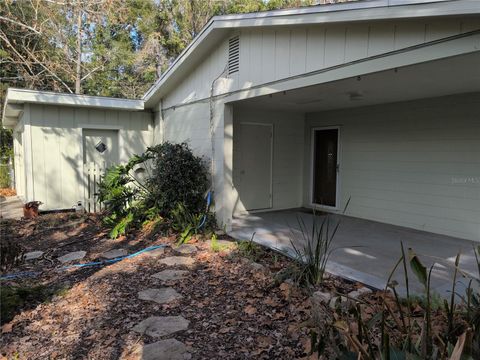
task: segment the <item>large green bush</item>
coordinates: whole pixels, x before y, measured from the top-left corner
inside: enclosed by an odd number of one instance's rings
[[[104,222],[112,229],[110,235],[114,238],[126,232],[129,228],[138,226],[148,220],[152,220],[159,217],[170,220],[174,228],[184,227],[185,219],[197,219],[189,222],[188,227],[194,230],[198,228],[205,213],[205,194],[209,186],[207,170],[202,159],[194,155],[186,143],[174,144],[167,142],[150,148],[142,155],[135,155],[126,165],[119,165],[109,168],[99,185],[99,201],[104,204],[105,211]],[[139,179],[137,171],[140,167],[143,174],[149,174],[145,178]]]
[[[209,184],[206,167],[202,159],[194,155],[186,143],[176,144],[166,142],[149,149],[153,155],[152,174],[148,181],[148,186],[152,200],[163,216],[169,216],[179,203],[183,204],[186,210],[193,213],[197,213],[203,210],[205,194],[209,186]]]

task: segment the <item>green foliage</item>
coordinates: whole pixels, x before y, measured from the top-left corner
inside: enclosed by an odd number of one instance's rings
[[[251,239],[248,241],[241,241],[237,243],[238,247],[238,249],[241,255],[255,262],[259,260],[259,258],[263,255],[263,251],[260,245],[257,244],[253,241],[255,236],[255,233],[253,233]]]
[[[1,164],[0,162],[0,189],[3,188],[7,188],[11,187],[11,178],[9,168],[9,166],[5,164]]]
[[[7,286],[3,285],[0,294],[0,314],[1,324],[6,323],[13,319],[16,313],[26,306],[32,307],[39,303],[47,301],[52,297],[56,295],[59,296],[64,296],[67,292],[66,288],[61,287],[51,288],[41,285],[31,287],[19,286]]]
[[[333,229],[330,229],[330,219],[327,215],[321,219],[313,211],[312,224],[311,229],[309,229],[302,218],[298,216],[298,222],[301,234],[301,242],[304,244],[302,250],[295,245],[294,239],[291,239],[291,243],[296,255],[297,260],[299,264],[300,270],[298,276],[298,282],[308,285],[320,285],[323,281],[326,266],[332,251],[331,246],[339,224],[338,222]]]
[[[456,288],[458,274],[462,273],[458,266],[460,262],[460,255],[457,255],[453,269],[453,275],[450,299],[441,300],[439,296],[432,292],[430,283],[432,267],[428,270],[411,248],[406,255],[402,244],[401,248],[402,254],[390,274],[384,295],[379,297],[382,310],[375,313],[368,319],[364,316],[372,311],[365,311],[365,307],[373,306],[368,302],[357,301],[355,305],[345,308],[337,307],[333,316],[324,316],[328,319],[313,329],[314,337],[313,348],[321,352],[328,342],[330,348],[336,348],[336,358],[379,359],[475,359],[480,358],[480,296],[478,288],[471,284],[480,281],[480,264],[479,260],[480,248],[476,249],[475,253],[479,267],[479,279],[471,279],[464,296]],[[396,290],[397,283],[391,279],[401,264],[403,268],[407,298],[400,298]],[[411,295],[409,287],[408,266],[417,279],[425,288],[423,296]],[[393,300],[388,294],[388,287],[393,293]]]
[[[146,206],[145,198],[149,190],[133,175],[133,170],[137,165],[144,164],[153,157],[149,151],[144,154],[133,156],[126,165],[117,165],[107,169],[106,173],[99,184],[98,198],[100,202],[104,204],[105,210],[104,223],[112,228],[110,235],[113,239],[126,232],[129,227],[143,223],[147,218],[147,216],[153,216],[156,212]]]
[[[183,204],[185,210],[193,214],[197,214],[204,211],[204,198],[209,186],[207,173],[207,169],[202,159],[194,155],[186,143],[176,144],[166,142],[149,149],[153,155],[152,166],[152,175],[147,182],[152,201],[159,210],[161,215],[168,217],[179,203]]]
[[[104,223],[111,228],[110,237],[115,238],[125,233],[131,228],[138,228],[147,221],[160,218],[170,220],[173,228],[180,233],[180,242],[186,242],[196,233],[214,224],[212,216],[205,211],[205,203],[204,196],[208,187],[207,170],[201,158],[194,156],[187,144],[172,144],[168,142],[149,149],[143,154],[132,157],[126,165],[119,165],[109,168],[99,184],[99,201],[103,203],[105,208]],[[140,180],[134,173],[137,166],[147,169],[148,176],[144,180]]]

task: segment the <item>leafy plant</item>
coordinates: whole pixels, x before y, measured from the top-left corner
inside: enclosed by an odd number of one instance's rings
[[[314,211],[312,219],[312,226],[310,231],[303,219],[298,216],[298,222],[301,234],[301,240],[304,245],[302,249],[298,248],[291,238],[291,243],[295,253],[300,269],[298,276],[298,282],[314,286],[323,282],[326,266],[332,251],[331,246],[339,224],[338,222],[332,229],[330,226],[330,217],[326,216],[319,220]]]
[[[113,239],[125,233],[129,227],[135,224],[141,223],[145,221],[146,215],[154,213],[145,200],[149,192],[148,188],[135,177],[132,171],[138,164],[143,164],[152,158],[152,154],[148,150],[145,154],[133,156],[127,164],[114,166],[108,169],[99,184],[99,191],[98,196],[99,202],[103,203],[105,210],[104,223],[112,228],[110,235]]]
[[[207,173],[207,169],[202,159],[194,155],[186,143],[176,144],[166,142],[149,149],[149,151],[152,155],[152,175],[147,181],[147,186],[150,192],[150,198],[162,216],[168,217],[174,209],[178,206],[178,203],[182,203],[187,211],[193,214],[198,214],[204,212],[204,197],[209,187],[209,183]]]
[[[202,220],[204,215],[202,214],[194,214],[189,211],[183,203],[177,203],[177,206],[171,211],[172,227],[173,229],[179,232],[179,238],[178,243],[181,244],[188,242],[192,237],[194,235],[201,231]]]
[[[237,243],[240,254],[245,257],[253,261],[257,261],[261,256],[263,254],[263,250],[262,249],[259,245],[254,242],[254,238],[256,233],[254,232],[252,235],[251,239],[248,241],[240,241]]]

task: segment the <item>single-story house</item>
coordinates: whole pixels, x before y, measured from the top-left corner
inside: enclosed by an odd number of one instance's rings
[[[214,17],[164,74],[139,101],[16,89],[9,88],[4,106],[3,126],[14,128],[16,188],[23,201],[38,200],[44,202],[43,209],[69,208],[92,197],[92,186],[104,167],[111,163],[126,161],[133,153],[141,153],[146,147],[163,141],[188,142],[194,151],[208,159],[211,168],[216,212],[219,223],[229,229],[235,216],[251,212],[306,207],[363,218],[476,241],[480,241],[480,0],[373,0],[246,14]]]

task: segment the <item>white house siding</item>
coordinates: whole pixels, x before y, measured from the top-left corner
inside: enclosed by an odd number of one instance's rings
[[[25,190],[25,183],[26,179],[25,172],[24,156],[23,139],[23,120],[21,119],[18,123],[14,130],[13,134],[14,154],[14,162],[15,184],[14,184],[18,197],[25,199],[26,195]]]
[[[307,114],[305,142],[306,146],[305,155],[310,165],[310,136],[312,127],[337,125],[341,126],[341,163],[340,167],[342,208],[351,197],[347,214],[358,217],[479,241],[480,235],[480,93],[425,100],[319,113]],[[309,191],[304,192],[304,205],[310,204]],[[305,184],[310,180],[310,166],[306,166]]]
[[[269,124],[273,124],[273,158],[272,209],[276,210],[281,209],[301,207],[302,203],[303,185],[303,160],[304,138],[304,115],[299,113],[278,112],[262,110],[257,110],[235,106],[233,113],[233,181],[234,185],[238,175],[236,165],[238,157],[239,147],[241,142],[239,129],[239,124],[243,122]],[[240,195],[240,199],[235,204],[234,212],[238,213],[246,211],[242,204]]]
[[[474,30],[480,28],[480,18],[457,19],[449,18],[432,21],[409,20],[390,22],[357,23],[309,26],[304,26],[270,29],[258,29],[242,30],[240,36],[240,68],[238,84],[239,88],[245,88],[266,83],[309,72],[323,69],[365,58],[378,55]]]
[[[240,36],[240,63],[239,72],[227,76],[225,72],[227,63],[228,47],[228,38],[221,41],[199,64],[189,72],[163,100],[163,109],[178,105],[209,98],[212,84],[215,80],[215,94],[222,94],[263,84],[347,63],[364,58],[375,56],[470,31],[480,29],[480,17],[469,18],[448,18],[432,20],[410,20],[382,22],[338,24],[307,26],[289,26],[270,28],[249,28],[232,33],[229,37]]]
[[[50,106],[30,105],[30,119],[33,177],[33,194],[29,198],[44,202],[42,209],[70,208],[78,201],[83,199],[83,169],[82,128],[119,129],[119,160],[124,163],[131,155],[145,151],[146,147],[151,145],[153,133],[152,114],[147,112],[116,111],[81,108]]]

